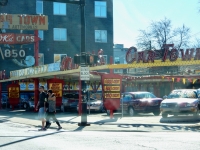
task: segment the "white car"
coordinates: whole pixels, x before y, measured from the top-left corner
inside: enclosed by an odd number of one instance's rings
[[[166,118],[169,114],[172,115],[176,116],[180,114],[193,114],[194,116],[198,116],[199,114],[200,106],[200,102],[198,98],[197,90],[191,89],[176,89],[178,90],[173,90],[167,97],[165,100],[163,100],[160,106],[160,108],[162,115],[163,118]]]

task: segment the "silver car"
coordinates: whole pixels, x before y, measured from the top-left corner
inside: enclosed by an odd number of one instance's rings
[[[163,100],[160,106],[160,108],[162,115],[163,118],[166,118],[169,114],[172,115],[176,116],[180,114],[194,114],[192,115],[197,116],[199,115],[200,103],[200,102],[197,95],[197,90],[191,89],[176,89],[178,90],[173,90],[167,97],[165,100]]]

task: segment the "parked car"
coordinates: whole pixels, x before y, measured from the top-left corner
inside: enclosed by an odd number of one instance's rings
[[[77,107],[79,100],[79,94],[77,93],[64,93],[62,98],[61,111],[64,112],[68,110],[76,110],[77,108]]]
[[[170,114],[170,115],[174,115],[176,116],[180,114],[193,114],[194,116],[198,116],[199,114],[200,104],[200,100],[199,102],[198,97],[197,90],[191,89],[176,89],[178,90],[173,90],[167,97],[166,99],[162,101],[160,108],[160,109],[162,113],[162,117],[165,118]]]
[[[24,101],[23,104],[23,108],[27,110],[33,110],[35,108],[34,99],[32,96],[28,101]]]
[[[8,96],[3,94],[1,100],[1,104],[2,108],[9,108],[10,107],[9,104]]]
[[[89,111],[101,112],[105,112],[105,109],[103,105],[103,101],[101,100],[96,99],[92,98],[90,98],[90,99],[87,103],[87,111],[91,110]],[[79,105],[77,105],[77,112],[79,109]]]
[[[127,92],[123,93],[121,100],[120,107],[117,111],[121,111],[123,107],[123,111],[123,112],[127,113],[131,116],[133,116],[137,113],[151,113],[151,112],[156,116],[158,116],[160,113],[160,103],[161,103],[163,99],[161,98],[156,97],[155,95],[149,92],[145,92],[145,91],[143,92]],[[123,102],[123,106],[122,105],[122,100]]]

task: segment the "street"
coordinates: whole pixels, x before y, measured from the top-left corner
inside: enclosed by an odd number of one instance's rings
[[[181,149],[186,150],[195,150],[200,149],[199,138],[199,133],[195,132],[142,132],[107,132],[85,131],[73,131],[63,130],[57,131],[54,129],[50,129],[46,131],[38,131],[36,127],[31,126],[17,123],[8,122],[6,123],[0,123],[0,150],[8,150],[13,149],[18,150],[41,149],[45,150],[58,149],[62,150],[71,149],[114,149],[121,149],[152,150],[160,150],[158,149],[167,150],[177,150]]]

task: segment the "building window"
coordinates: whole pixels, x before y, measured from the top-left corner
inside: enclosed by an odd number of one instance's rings
[[[39,30],[38,33],[39,38],[42,40],[44,40],[44,34],[43,30]]]
[[[53,9],[54,15],[66,15],[66,3],[64,3],[54,2],[53,5]]]
[[[43,14],[43,1],[39,1],[37,0],[36,3],[36,14]]]
[[[95,30],[95,42],[106,43],[107,43],[107,31],[105,30]]]
[[[106,2],[104,1],[95,1],[95,17],[101,17],[106,18],[107,16],[107,11]]]
[[[67,41],[67,29],[63,28],[54,28],[54,41]]]
[[[119,57],[115,57],[114,60],[115,65],[116,64],[120,64],[120,58]]]
[[[54,54],[54,63],[58,63],[59,61],[59,63],[63,61],[61,60],[68,55],[66,54]]]

